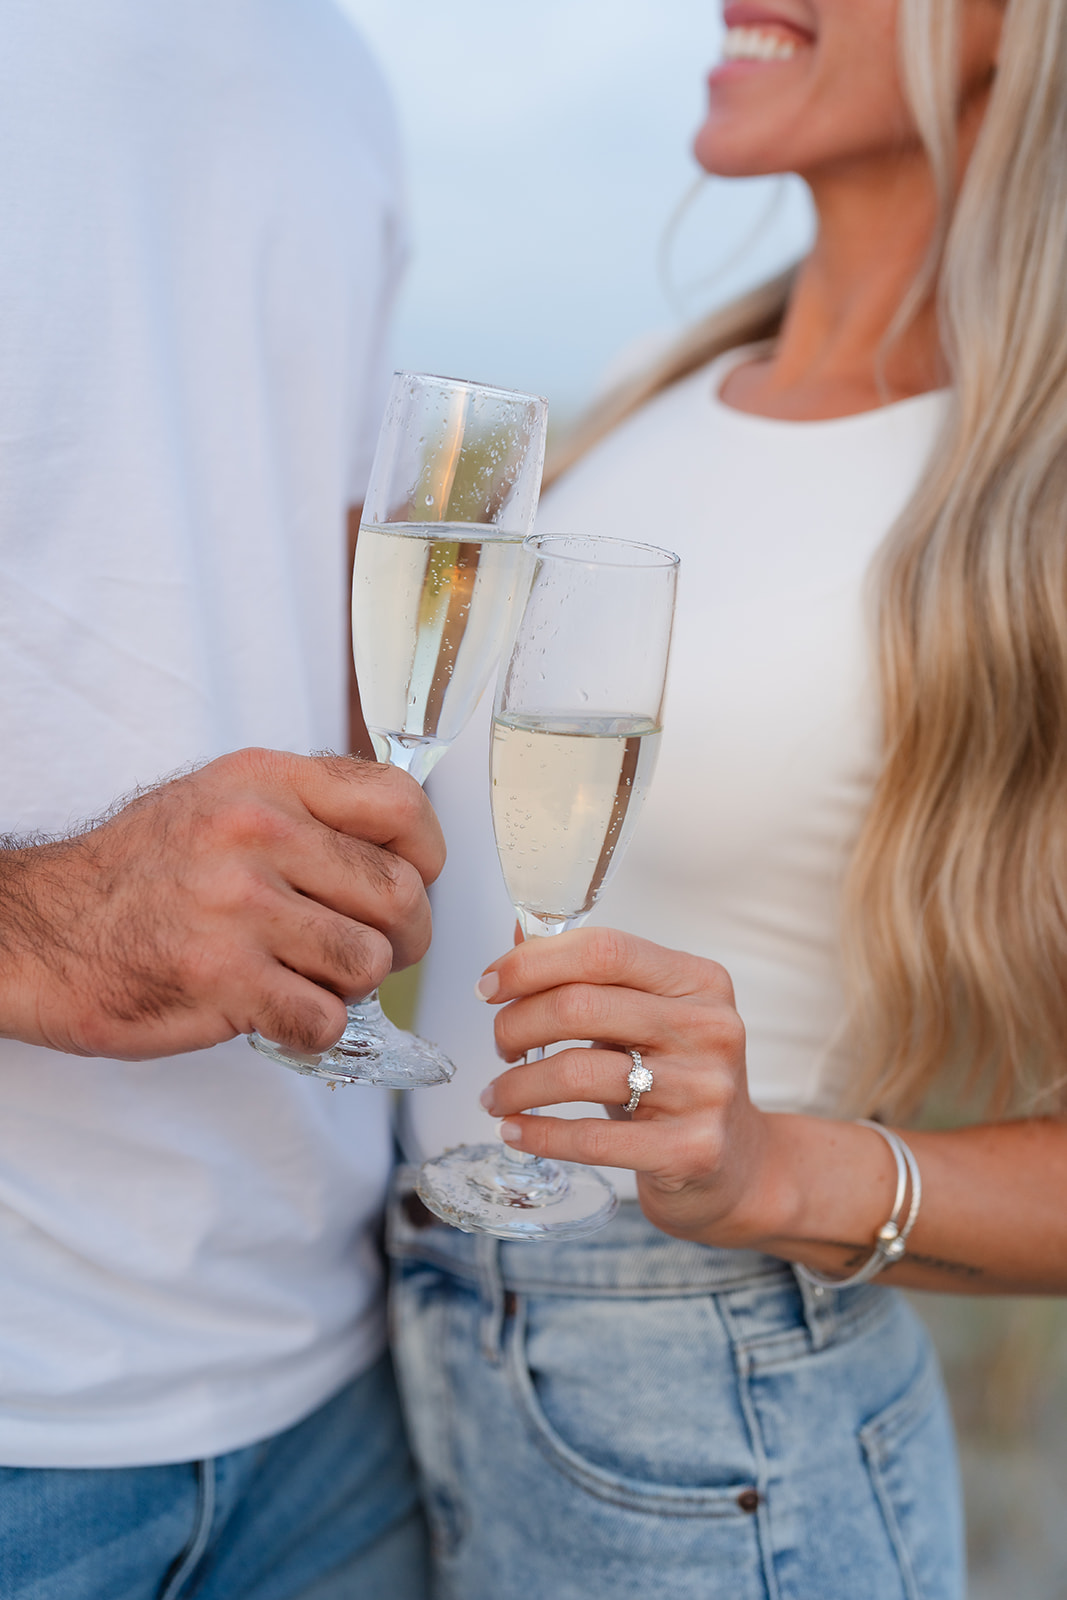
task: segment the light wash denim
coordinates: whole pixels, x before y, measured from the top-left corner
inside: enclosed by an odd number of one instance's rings
[[[656,1231],[631,1203],[597,1236],[577,1242],[505,1243],[448,1229],[424,1211],[403,1172],[390,1218],[395,1358],[437,1554],[437,1600],[959,1600],[964,1591],[961,1513],[953,1433],[936,1361],[923,1327],[899,1295],[876,1284],[817,1294],[776,1258],[682,1243]]]
[[[390,1362],[385,1358],[303,1422],[261,1443],[216,1458],[176,1465],[97,1469],[0,1469],[0,1597],[4,1600],[426,1600],[429,1590],[425,1533],[411,1461],[403,1433]]]

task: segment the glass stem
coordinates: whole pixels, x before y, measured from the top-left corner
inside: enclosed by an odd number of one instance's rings
[[[508,1145],[503,1145],[503,1157],[504,1165],[517,1169],[535,1167],[544,1159],[533,1154],[515,1149]],[[523,1064],[530,1064],[544,1059],[545,1052],[541,1046],[526,1052]],[[525,1115],[540,1115],[538,1108],[531,1108]]]
[[[552,937],[579,925],[585,919],[582,915],[573,917],[548,920],[522,908],[515,908],[524,939]],[[544,1159],[528,1152],[518,1151],[504,1144],[504,1163],[518,1169],[528,1168],[542,1163]],[[525,1053],[524,1064],[531,1064],[545,1059],[544,1047],[536,1047]],[[525,1115],[540,1115],[540,1110],[532,1107]]]
[[[371,732],[370,736],[378,761],[398,767],[412,776],[423,787],[430,772],[449,746],[443,743],[422,741],[405,741],[403,736]],[[357,1001],[350,1002],[353,1008],[380,1007],[378,987]]]
[[[372,730],[370,736],[378,760],[397,767],[413,776],[420,785],[424,785],[430,773],[448,749],[447,742]]]

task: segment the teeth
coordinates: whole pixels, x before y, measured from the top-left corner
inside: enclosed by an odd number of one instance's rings
[[[733,27],[727,30],[724,38],[722,52],[724,60],[784,60],[792,58],[797,52],[797,44],[778,33],[758,28]]]

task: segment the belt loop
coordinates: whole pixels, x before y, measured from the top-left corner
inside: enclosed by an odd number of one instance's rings
[[[502,1358],[502,1338],[504,1319],[504,1286],[500,1263],[501,1240],[486,1234],[476,1236],[476,1261],[482,1304],[480,1328],[482,1354],[491,1365],[499,1365]]]
[[[802,1303],[804,1318],[808,1331],[813,1351],[821,1350],[830,1342],[833,1332],[836,1308],[836,1295],[834,1291],[816,1286],[797,1271],[794,1264],[790,1264]]]

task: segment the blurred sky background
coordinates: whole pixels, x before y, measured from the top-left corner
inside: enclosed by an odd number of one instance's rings
[[[800,187],[771,180],[705,183],[673,236],[668,289],[659,262],[671,217],[700,175],[689,149],[705,103],[704,76],[717,57],[722,28],[719,0],[543,0],[535,8],[505,0],[341,0],[373,46],[397,99],[407,149],[414,253],[397,325],[397,365],[490,381],[546,394],[561,421],[583,406],[625,350],[635,353],[800,252],[809,234],[808,209]]]

